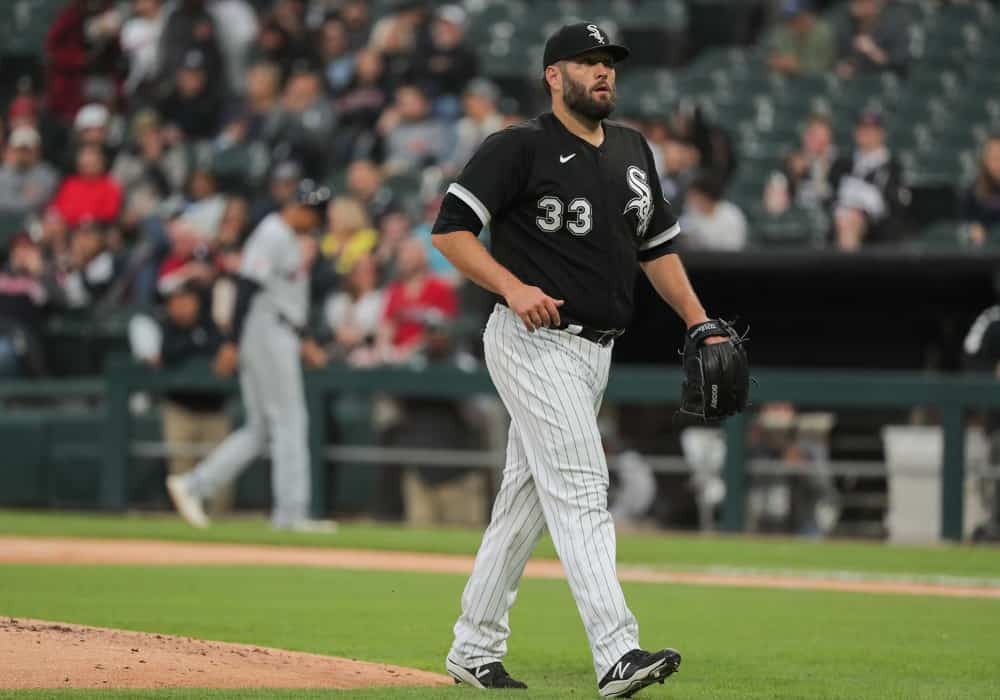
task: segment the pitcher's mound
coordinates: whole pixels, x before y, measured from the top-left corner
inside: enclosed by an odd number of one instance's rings
[[[173,687],[224,688],[321,688],[344,689],[386,686],[437,686],[451,684],[449,677],[424,671],[381,664],[255,646],[25,619],[3,618],[0,623],[0,689],[73,687],[78,688],[150,688]]]

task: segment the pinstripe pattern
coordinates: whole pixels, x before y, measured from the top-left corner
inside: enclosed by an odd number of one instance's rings
[[[638,647],[638,625],[626,604],[616,575],[614,526],[607,508],[608,472],[596,418],[610,369],[611,349],[561,331],[542,329],[530,335],[514,313],[499,304],[489,319],[484,337],[488,370],[511,417],[506,465],[491,519],[462,598],[462,613],[456,625],[451,657],[470,667],[501,660],[506,651],[509,609],[514,602],[523,569],[546,524],[550,530],[589,638],[598,680],[625,652]]]
[[[303,379],[299,357],[299,339],[285,324],[277,321],[269,310],[255,301],[247,319],[241,349],[240,383],[247,418],[244,426],[232,434],[198,465],[188,478],[192,492],[204,498],[211,498],[223,484],[232,482],[270,446],[273,501],[272,523],[277,526],[288,526],[307,518],[310,494],[310,481],[308,439],[308,415],[306,411]]]

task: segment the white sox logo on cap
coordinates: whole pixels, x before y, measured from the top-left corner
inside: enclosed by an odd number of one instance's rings
[[[563,26],[552,35],[546,42],[543,54],[543,66],[547,67],[559,61],[571,59],[589,51],[600,49],[608,52],[616,63],[625,60],[629,55],[629,50],[624,46],[614,43],[608,33],[595,23],[578,22]]]

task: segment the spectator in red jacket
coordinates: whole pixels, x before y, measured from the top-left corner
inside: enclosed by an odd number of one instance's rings
[[[93,220],[103,224],[113,223],[117,217],[121,208],[122,196],[120,186],[107,172],[106,159],[102,150],[94,145],[84,145],[78,151],[76,161],[78,173],[65,178],[50,207],[57,213],[65,224],[72,228],[86,220]]]
[[[21,94],[12,100],[8,109],[7,118],[9,127],[11,131],[20,126],[28,126],[37,129],[39,120],[39,106],[38,101],[32,94]]]
[[[429,273],[425,250],[421,240],[409,237],[400,247],[398,261],[398,279],[386,288],[384,312],[376,341],[376,355],[383,361],[391,363],[404,362],[423,348],[425,330],[428,319],[453,318],[457,315],[457,299],[453,289],[447,282]]]
[[[50,27],[45,40],[46,92],[48,111],[65,123],[70,123],[83,103],[83,83],[87,74],[112,67],[118,48],[117,36],[121,19],[111,0],[72,0],[58,15]]]
[[[82,85],[89,58],[84,31],[84,25],[87,14],[87,3],[83,0],[78,0],[71,3],[59,14],[50,28],[46,37],[47,97],[49,111],[69,123],[82,105]]]

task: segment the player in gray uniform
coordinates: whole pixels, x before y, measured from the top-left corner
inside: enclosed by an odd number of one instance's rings
[[[328,188],[316,186],[310,179],[301,181],[294,201],[262,220],[245,244],[231,336],[216,357],[216,373],[229,375],[239,363],[241,392],[247,421],[191,472],[167,477],[167,489],[180,515],[191,525],[202,528],[210,524],[202,505],[223,484],[231,482],[269,445],[272,464],[273,526],[280,529],[315,531],[332,530],[332,523],[309,520],[310,480],[308,441],[308,419],[299,354],[306,354],[312,365],[320,363],[309,340],[304,347],[300,338],[307,319],[309,292],[309,271],[296,236],[313,233],[320,226],[331,194]]]

